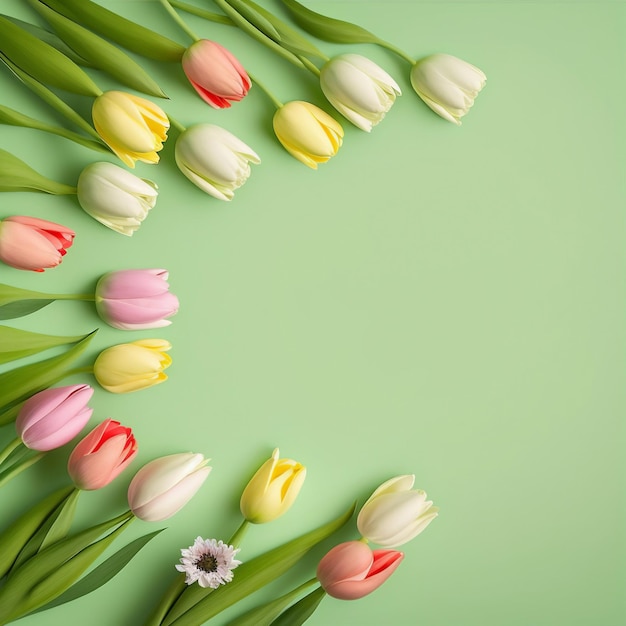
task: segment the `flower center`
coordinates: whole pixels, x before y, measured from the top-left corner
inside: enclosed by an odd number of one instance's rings
[[[196,561],[196,566],[200,569],[208,573],[216,572],[218,567],[218,562],[215,556],[210,554],[206,554]]]

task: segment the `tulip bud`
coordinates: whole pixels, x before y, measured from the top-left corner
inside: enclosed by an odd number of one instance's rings
[[[93,388],[86,384],[47,389],[35,394],[22,405],[16,419],[15,426],[18,434],[25,446],[33,450],[42,451],[47,451],[61,447],[74,438],[84,427],[88,423],[93,411],[87,405],[94,392]]]
[[[0,221],[0,260],[15,268],[40,272],[58,265],[72,244],[75,236],[74,231],[55,223],[33,217],[19,216],[13,216]]]
[[[251,86],[251,82],[246,72],[240,63],[230,51],[217,43],[206,39],[201,39],[194,42],[185,52],[182,59],[182,67],[191,84],[204,101],[213,107],[219,109],[231,107],[231,101],[240,101],[248,92]]]
[[[362,507],[357,518],[357,527],[362,536],[373,543],[387,547],[397,547],[409,541],[422,532],[438,514],[438,507],[433,507],[433,501],[426,501],[426,493],[421,490],[411,490],[415,479],[414,475],[404,475],[390,479],[377,488]]]
[[[128,503],[135,516],[145,521],[162,521],[172,516],[182,508],[195,494],[208,476],[212,468],[207,465],[209,460],[204,458],[202,454],[180,453],[158,458],[148,463],[137,472],[130,484],[128,490]]]
[[[93,490],[101,488],[108,484],[128,466],[137,453],[136,441],[131,429],[123,426],[117,421],[106,419],[77,444],[70,456],[68,462],[68,473],[77,487],[83,490]]]
[[[244,489],[240,502],[240,509],[245,519],[252,523],[264,523],[274,520],[286,512],[294,502],[303,484],[306,474],[306,468],[296,461],[289,459],[279,459],[279,449],[275,448],[271,457],[260,467]]]
[[[232,200],[234,191],[245,183],[251,173],[250,162],[257,164],[261,162],[257,154],[247,145],[225,129],[211,124],[199,124],[185,130],[179,137],[175,146],[175,159],[180,170],[188,179],[205,192],[221,200]]]
[[[113,327],[124,330],[136,330],[163,327],[172,323],[167,319],[178,311],[179,305],[177,297],[169,292],[169,286],[167,282],[168,271],[160,269],[149,269],[145,270],[125,270],[110,272],[101,277],[96,286],[95,299],[97,311],[101,318]]]
[[[365,543],[358,541],[350,541],[338,545],[331,549],[321,560],[317,569],[317,577],[323,588],[329,595],[338,599],[351,600],[362,598],[377,589],[388,579],[398,566],[403,558],[403,553],[392,550],[372,550]]]
[[[97,162],[89,165],[81,172],[77,185],[77,197],[82,208],[93,218],[114,231],[130,236],[136,231],[147,216],[150,209],[155,206],[158,194],[156,184],[146,179],[141,179],[124,169],[108,162]]]
[[[379,66],[369,59],[358,54],[342,54],[331,59],[322,68],[320,74],[320,85],[324,94],[333,107],[356,126],[368,132],[383,119],[394,103],[397,96],[401,94],[400,88],[393,78]]]
[[[478,94],[485,85],[486,81],[486,76],[480,69],[456,57],[446,54],[434,54],[420,60],[412,67],[410,77],[411,83],[418,96],[436,113],[445,119],[459,125],[461,124],[460,118],[468,112]]]
[[[162,371],[171,365],[172,360],[165,352],[171,348],[171,344],[165,340],[157,339],[147,339],[124,344],[115,345],[101,352],[94,363],[94,375],[99,384],[105,389],[114,393],[126,393],[149,387],[164,382],[168,377]]]
[[[122,91],[107,91],[96,98],[92,108],[92,116],[95,128],[102,139],[127,166],[133,168],[137,160],[149,163],[156,163],[160,160],[157,152],[161,150],[166,139],[169,121],[162,109],[148,100]]]
[[[342,144],[344,133],[340,124],[333,118],[321,109],[311,103],[300,101],[293,101],[284,105],[276,111],[273,120],[274,131],[279,141],[290,154],[312,169],[317,169],[319,163],[325,163],[337,153]]]

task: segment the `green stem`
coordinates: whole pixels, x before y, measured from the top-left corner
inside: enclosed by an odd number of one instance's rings
[[[168,0],[159,0],[161,4],[165,9],[173,20],[194,42],[200,39],[188,26],[181,18],[175,10]]]
[[[248,71],[248,75],[253,82],[255,84],[259,87],[278,110],[284,106],[282,102],[278,100],[270,90],[262,83]]]
[[[411,65],[415,65],[416,60],[398,47],[391,43],[381,39],[377,39],[376,43],[381,46],[389,50],[400,57],[405,60]]]
[[[48,297],[44,299],[53,298],[59,300],[66,300],[89,301],[95,301],[95,294],[91,293],[92,294],[42,294]]]
[[[228,544],[234,546],[232,547],[238,548],[250,524],[250,522],[246,519],[244,519],[233,535],[231,537],[228,542]]]
[[[168,118],[172,127],[174,127],[178,132],[182,134],[186,129],[186,127],[180,122],[176,119],[169,115],[168,114]]]
[[[91,366],[86,366],[72,369],[65,373],[64,377],[66,377],[77,374],[82,373],[86,373],[93,374],[94,368],[93,370],[93,365]]]
[[[320,69],[313,63],[307,58],[303,56],[297,56],[305,68],[318,77],[320,76]],[[328,58],[325,60],[329,60]]]
[[[0,466],[11,454],[11,453],[15,451],[22,443],[21,437],[17,437],[17,438],[10,442],[5,448],[5,449],[0,452]]]
[[[234,22],[227,16],[211,12],[178,0],[170,0],[170,4],[171,6],[189,13],[216,23],[220,23],[226,25],[235,26]]]
[[[28,458],[22,462],[14,465],[0,475],[0,487],[1,487],[17,475],[38,461],[44,456],[45,452],[41,452]]]

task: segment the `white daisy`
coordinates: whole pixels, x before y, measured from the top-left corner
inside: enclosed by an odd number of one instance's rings
[[[203,540],[200,536],[195,539],[194,544],[187,549],[181,549],[182,558],[180,560],[181,565],[175,565],[178,571],[186,573],[185,584],[190,585],[197,581],[199,586],[204,588],[209,587],[216,590],[220,585],[230,582],[233,578],[232,570],[242,562],[233,558],[240,550],[219,540],[211,539]]]

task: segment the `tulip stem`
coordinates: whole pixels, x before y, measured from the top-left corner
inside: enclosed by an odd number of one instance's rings
[[[186,129],[186,127],[180,122],[174,118],[169,115],[168,116],[171,126],[173,126],[178,132],[182,134]]]
[[[95,301],[95,294],[91,293],[92,294],[46,294],[42,293],[38,299],[50,299],[54,298],[56,300],[68,300],[91,301]]]
[[[170,5],[178,9],[216,23],[220,23],[226,25],[235,26],[234,22],[227,16],[211,12],[178,0],[170,0]]]
[[[319,77],[320,75],[320,69],[313,63],[307,58],[302,56],[299,56],[300,61],[301,61],[305,68],[312,72],[315,76]]]
[[[94,368],[93,370],[93,366],[83,366],[85,367],[75,368],[73,369],[68,371],[65,375],[65,376],[69,376],[80,373],[86,373],[93,374]]]
[[[278,110],[284,106],[282,102],[278,100],[268,88],[249,72],[247,72],[250,78],[264,93],[273,104]]]
[[[238,548],[249,526],[249,521],[246,519],[244,519],[238,528],[228,541],[228,544],[234,546],[232,547]]]
[[[16,463],[11,467],[0,474],[0,487],[1,487],[14,477],[38,461],[43,457],[45,453],[41,452],[28,458],[20,463]]]
[[[405,52],[391,43],[381,39],[377,39],[377,44],[384,48],[389,50],[405,60],[411,65],[415,65],[416,60],[410,56]]]
[[[188,26],[182,19],[174,9],[168,0],[160,0],[161,5],[163,6],[170,16],[176,23],[194,42],[200,39]]]
[[[22,439],[19,437],[9,443],[0,453],[0,465],[17,449],[22,442]]]

